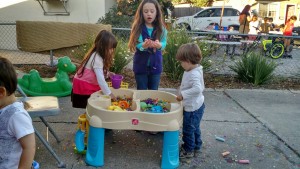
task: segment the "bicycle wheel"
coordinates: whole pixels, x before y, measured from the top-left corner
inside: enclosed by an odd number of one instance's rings
[[[270,52],[270,56],[274,59],[276,59],[280,57],[284,54],[284,48],[283,44],[279,43],[275,43],[271,48]]]

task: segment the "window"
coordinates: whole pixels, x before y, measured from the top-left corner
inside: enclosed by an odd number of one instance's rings
[[[218,8],[216,10],[215,8],[214,15],[213,13],[212,17],[220,17],[221,15],[221,10],[222,9]]]
[[[210,16],[214,15],[215,11],[215,9],[207,9],[209,10],[204,10],[200,12],[199,13],[196,17],[212,17]]]
[[[276,3],[259,3],[259,13],[258,13],[260,17],[269,17],[276,18],[278,14],[278,11],[277,10],[279,6],[278,5],[280,4]]]
[[[268,18],[269,17],[275,18],[276,16],[276,12],[277,4],[271,4],[273,3],[269,4],[268,14]]]
[[[240,12],[238,10],[226,8],[224,10],[223,16],[239,16]]]

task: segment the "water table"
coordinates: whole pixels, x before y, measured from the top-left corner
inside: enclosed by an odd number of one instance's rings
[[[152,90],[146,90],[116,89],[111,88],[112,92],[115,96],[124,96],[132,98],[131,111],[114,111],[106,109],[111,105],[111,98],[102,94],[101,91],[93,93],[88,100],[88,104],[86,110],[86,118],[89,124],[86,157],[86,164],[97,167],[104,165],[104,153],[105,129],[128,130],[133,130],[156,131],[164,132],[163,143],[161,168],[177,168],[179,165],[179,129],[182,123],[183,118],[182,111],[183,108],[182,103],[177,101],[175,95],[167,92]],[[142,112],[140,105],[141,100],[145,100],[151,97],[168,101],[167,106],[166,106],[170,111],[166,113],[160,113]]]

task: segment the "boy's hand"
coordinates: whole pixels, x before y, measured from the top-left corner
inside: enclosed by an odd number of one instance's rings
[[[183,99],[184,98],[180,95],[179,94],[176,98],[177,101],[182,101]]]

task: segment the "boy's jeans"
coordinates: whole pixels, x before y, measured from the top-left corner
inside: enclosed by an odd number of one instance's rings
[[[184,143],[183,146],[184,150],[187,152],[192,152],[195,150],[200,150],[202,144],[200,126],[200,122],[202,118],[204,112],[205,106],[204,102],[201,107],[199,109],[192,112],[189,112],[183,111],[183,135],[182,139]]]

